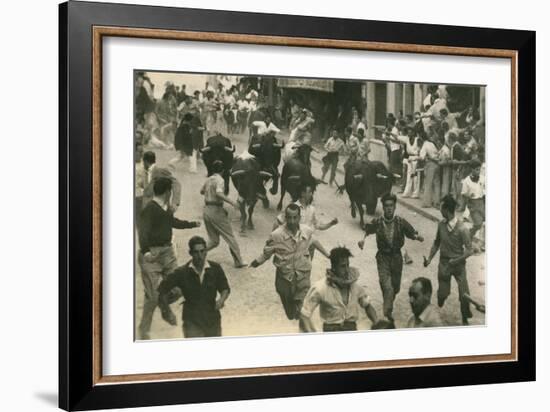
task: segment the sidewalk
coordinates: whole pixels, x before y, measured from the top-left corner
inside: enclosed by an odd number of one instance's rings
[[[399,194],[397,193],[400,189],[399,185],[394,185],[394,192],[396,195],[399,204],[428,219],[435,222],[439,222],[442,219],[439,210],[435,208],[423,208],[420,199],[404,198]],[[312,146],[316,149],[311,154],[311,159],[317,163],[322,164],[321,158],[326,154],[322,143],[314,142]],[[344,185],[344,174],[343,166],[349,156],[345,155],[340,155],[339,162],[336,173],[336,177],[341,176],[341,180],[335,179],[339,185]]]

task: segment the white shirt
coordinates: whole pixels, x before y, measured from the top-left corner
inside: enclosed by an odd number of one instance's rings
[[[155,170],[156,164],[152,164],[146,172],[146,179],[145,188],[152,180],[152,175],[154,168]]]
[[[397,127],[393,127],[391,134],[392,134],[392,138],[390,138],[390,150],[393,151],[399,150],[401,147],[400,143],[394,141],[393,139],[397,139],[400,141],[405,138],[404,136],[400,136]]]
[[[450,233],[453,230],[456,225],[458,221],[458,218],[455,216],[454,218],[447,222],[447,227]]]
[[[356,129],[356,133],[359,129],[363,129],[365,137],[366,135],[366,129],[367,129],[365,124],[361,121],[357,124]]]
[[[235,100],[234,96],[230,95],[226,95],[224,99],[224,101],[225,105],[230,106],[234,105],[235,104]]]
[[[349,294],[347,303],[344,302],[342,295],[338,287],[329,284],[326,278],[320,280],[312,285],[305,298],[301,311],[304,316],[311,317],[317,306],[320,306],[320,317],[325,323],[332,324],[339,324],[348,321],[354,322],[360,319],[361,315],[367,307],[371,304],[371,300],[363,287],[354,282],[349,285]],[[358,272],[356,268],[350,268],[350,271]]]
[[[246,96],[247,99],[252,99],[253,96],[257,98],[258,96],[258,92],[254,89],[250,91]]]
[[[420,148],[418,144],[419,142],[418,143],[419,138],[415,137],[412,144],[410,142],[410,138],[407,136],[399,135],[398,138],[406,147],[406,150],[408,155],[413,157],[413,158],[419,155]],[[412,159],[410,160],[414,160],[416,159]]]
[[[412,314],[407,323],[407,328],[428,327],[434,327],[445,326],[440,316],[439,310],[432,304],[429,304],[424,310],[421,315],[417,318]]]
[[[275,126],[273,122],[271,122],[268,127],[264,121],[255,121],[251,123],[258,128],[258,134],[261,135],[267,134],[267,133],[272,131],[276,133],[280,132],[280,129]]]
[[[300,220],[300,224],[307,226],[313,231],[318,228],[318,222],[316,214],[316,209],[312,204],[304,206],[299,200],[293,203],[300,207],[300,214],[301,218]],[[286,220],[285,219],[285,214],[281,213],[277,218],[277,222],[281,225],[285,224]]]
[[[481,178],[481,176],[476,183],[473,181],[470,176],[469,176],[462,180],[462,189],[461,194],[469,199],[479,199],[485,196],[485,188]]]
[[[423,104],[423,108],[426,108],[426,106],[431,106],[431,94],[427,94],[425,98],[424,99]]]
[[[194,264],[192,260],[189,266],[198,274],[201,285],[202,284],[204,277],[205,270],[208,268],[210,268],[208,261],[205,261],[202,271],[199,271]]]
[[[458,114],[452,113],[448,113],[448,115],[443,119],[444,118],[441,119],[442,121],[447,123],[449,127],[449,129],[453,129],[458,127],[458,125],[456,119],[458,116]]]
[[[330,137],[325,144],[324,147],[327,152],[338,152],[343,148],[345,143],[342,139],[338,138]]]
[[[434,143],[428,140],[426,141],[425,141],[420,151],[419,157],[423,160],[427,158],[433,160],[438,160],[438,150]]]
[[[249,105],[247,101],[245,100],[240,100],[236,103],[238,104],[238,109],[241,110],[249,110]]]

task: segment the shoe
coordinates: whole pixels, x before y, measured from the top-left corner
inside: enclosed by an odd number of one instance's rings
[[[177,321],[176,317],[170,308],[163,308],[165,309],[161,309],[161,313],[162,319],[172,326],[176,326],[177,325]]]
[[[149,332],[140,331],[139,333],[138,340],[151,340]]]

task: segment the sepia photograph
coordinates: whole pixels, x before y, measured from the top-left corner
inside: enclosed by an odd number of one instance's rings
[[[250,74],[167,72],[143,69],[134,71],[134,276],[134,332],[137,341],[333,332],[366,332],[385,329],[486,326],[485,237],[485,85],[417,83],[413,80],[341,79],[261,76]]]

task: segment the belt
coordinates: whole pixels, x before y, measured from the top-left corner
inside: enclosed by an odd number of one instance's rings
[[[392,255],[401,254],[401,249],[378,249],[378,253],[385,255]]]
[[[216,206],[223,207],[223,202],[206,201],[205,204],[207,206]]]
[[[444,261],[448,261],[452,259],[457,259],[463,257],[461,256],[454,257],[440,256],[440,260]],[[459,263],[463,263],[465,262],[461,262]]]

